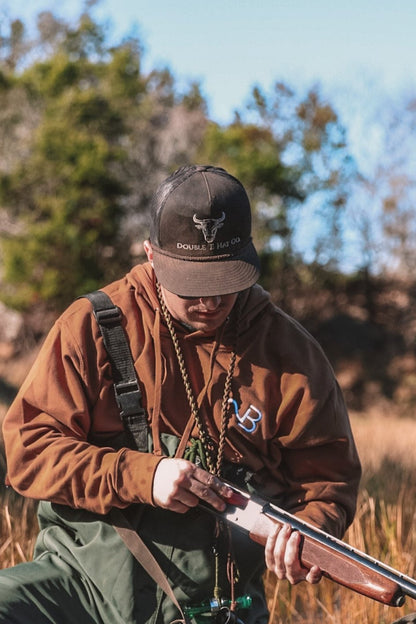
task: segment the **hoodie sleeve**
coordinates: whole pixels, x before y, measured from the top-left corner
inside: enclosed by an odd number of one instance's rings
[[[251,367],[243,370],[245,383],[239,390],[242,406],[254,406],[262,416],[255,428],[247,434],[238,424],[233,432],[235,447],[243,443],[246,450],[244,460],[254,472],[252,483],[259,493],[290,512],[338,537],[342,537],[354,517],[361,472],[361,467],[344,399],[331,365],[322,348],[309,332],[293,318],[267,300],[259,289],[252,290],[257,300],[246,305],[245,315],[251,314],[242,343]]]
[[[87,302],[81,300],[74,303],[57,322],[49,334],[27,378],[5,417],[3,428],[9,482],[16,491],[27,497],[46,500],[100,513],[107,513],[113,506],[123,508],[134,502],[152,503],[152,488],[154,471],[161,458],[125,448],[116,451],[108,442],[123,430],[113,392],[110,367],[100,334]]]
[[[291,428],[290,435],[281,437],[281,468],[284,475],[286,492],[284,506],[293,513],[338,537],[342,536],[352,521],[355,513],[357,495],[361,472],[361,467],[351,430],[347,412],[340,388],[335,379],[330,389],[306,416],[300,410],[297,416],[297,426]]]

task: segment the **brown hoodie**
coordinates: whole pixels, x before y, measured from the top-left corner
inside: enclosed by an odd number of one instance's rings
[[[114,396],[110,367],[102,339],[89,302],[85,299],[76,300],[58,320],[50,332],[34,365],[5,419],[3,428],[10,484],[23,495],[102,513],[137,502],[152,504],[153,475],[161,456],[159,437],[162,432],[181,437],[190,418],[190,410],[169,332],[161,317],[151,265],[147,263],[135,267],[128,275],[104,288],[122,312],[156,448],[153,453],[143,453],[123,447],[118,451],[114,441],[123,430]],[[269,296],[258,285],[244,292],[235,371],[232,383],[233,401],[225,451],[226,460],[249,467],[263,494],[272,497],[288,510],[341,537],[354,515],[360,468],[343,399],[330,365],[316,341],[295,321],[271,303]],[[233,329],[227,325],[213,337],[177,325],[176,329],[200,412],[212,438],[218,442],[224,382],[231,356]]]

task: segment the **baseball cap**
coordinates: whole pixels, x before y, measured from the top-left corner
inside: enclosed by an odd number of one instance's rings
[[[210,296],[232,293],[247,289],[257,281],[260,271],[259,259],[251,238],[251,212],[249,200],[244,188],[238,180],[221,168],[207,165],[190,165],[177,170],[158,187],[151,204],[151,216],[150,239],[153,251],[153,265],[157,279],[166,289],[175,294],[187,297]]]

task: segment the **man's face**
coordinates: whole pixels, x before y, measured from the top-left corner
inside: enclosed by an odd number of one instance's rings
[[[230,313],[238,297],[238,293],[206,297],[187,298],[183,298],[170,292],[161,286],[163,297],[168,310],[173,318],[196,330],[209,334],[213,333],[223,324]],[[149,262],[153,263],[153,252],[151,244],[149,240],[144,240],[144,248]]]
[[[172,317],[188,326],[208,334],[212,333],[221,326],[229,315],[238,297],[238,293],[206,297],[200,297],[189,299],[182,298],[168,291],[162,287],[162,293],[166,305]]]

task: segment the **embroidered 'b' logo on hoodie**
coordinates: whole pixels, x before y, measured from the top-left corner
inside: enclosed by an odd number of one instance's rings
[[[261,421],[262,417],[262,413],[254,406],[250,404],[249,408],[245,412],[242,416],[240,416],[237,403],[234,399],[230,399],[230,401],[233,405],[234,411],[238,426],[248,433],[252,433],[257,429],[257,424]]]

